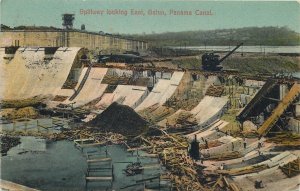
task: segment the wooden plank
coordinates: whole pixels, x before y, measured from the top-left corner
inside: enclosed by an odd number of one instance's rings
[[[160,176],[154,176],[156,177],[152,177],[138,180],[135,182],[138,183],[147,181],[151,181],[155,179],[160,179]]]
[[[171,139],[178,144],[185,148],[189,146],[187,145],[185,145],[172,136],[170,135],[165,131],[161,129],[157,128],[158,129],[162,131],[167,137]]]
[[[104,145],[106,143],[104,142],[100,142],[102,143],[98,143],[86,144],[79,144],[79,145],[81,148],[92,147],[100,145]]]
[[[152,146],[145,146],[144,147],[132,148],[126,150],[128,151],[130,151],[143,150],[152,148]]]
[[[124,140],[124,145],[128,148],[126,149],[131,149],[131,148]]]
[[[38,127],[42,127],[44,129],[49,129],[53,127],[51,126],[44,126],[39,124],[39,125],[36,126]]]
[[[219,185],[223,177],[221,174],[220,176],[217,180],[212,187],[212,190],[215,190],[216,186]]]
[[[89,163],[101,162],[112,161],[112,159],[110,158],[97,158],[95,159],[90,159],[86,161]]]
[[[90,141],[94,141],[94,139],[92,138],[87,138],[85,139],[77,139],[73,141],[76,142],[83,142]]]
[[[226,177],[224,175],[223,179],[227,186],[229,186],[229,183]]]
[[[86,180],[89,181],[112,181],[113,179],[113,177],[109,176],[107,177],[86,177]]]
[[[230,187],[232,191],[240,191],[240,190],[237,186],[236,184],[232,183],[230,183],[229,186]]]
[[[139,155],[131,155],[129,156],[134,157],[147,158],[157,158],[158,156],[158,154],[143,154]]]
[[[111,170],[114,168],[112,167],[104,167],[106,168],[97,167],[93,168],[89,167],[87,171],[90,172],[104,171]]]

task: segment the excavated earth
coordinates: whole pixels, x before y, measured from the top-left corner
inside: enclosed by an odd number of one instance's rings
[[[87,123],[89,126],[99,128],[100,131],[112,132],[121,134],[127,136],[136,136],[146,131],[148,122],[145,120],[139,115],[131,108],[129,106],[118,104],[117,102],[113,102],[106,110],[91,121]]]

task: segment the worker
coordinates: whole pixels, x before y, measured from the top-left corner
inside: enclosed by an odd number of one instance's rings
[[[209,149],[206,150],[207,153],[206,154],[208,159],[210,156]]]
[[[204,156],[201,152],[200,155],[200,161],[202,165],[204,162]]]
[[[222,163],[219,168],[221,170],[225,169],[224,168],[224,164],[226,163]]]
[[[258,152],[259,157],[262,153],[259,149]]]
[[[258,142],[258,149],[262,148],[263,144],[263,139],[262,141],[261,137],[259,137]]]
[[[108,156],[108,152],[107,143],[105,146],[105,150],[106,158]]]
[[[207,150],[208,148],[208,143],[207,139],[205,139],[205,144]]]
[[[169,129],[170,127],[170,123],[169,125],[168,119],[166,123],[166,128]]]
[[[202,142],[205,142],[204,138],[202,136],[201,138]]]
[[[244,137],[243,139],[244,149],[246,149],[247,145],[246,138]]]
[[[261,179],[260,181],[258,180],[256,180],[255,183],[255,188],[257,189],[264,188],[265,187]]]

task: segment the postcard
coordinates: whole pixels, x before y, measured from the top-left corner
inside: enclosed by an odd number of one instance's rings
[[[51,191],[191,191],[300,191],[300,5],[298,1],[249,1],[163,0],[1,0],[0,57],[0,141],[1,145],[0,190],[17,191],[30,190]]]

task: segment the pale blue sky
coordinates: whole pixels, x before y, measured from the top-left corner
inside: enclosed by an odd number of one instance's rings
[[[1,0],[1,23],[11,26],[27,25],[50,26],[61,27],[61,13],[75,13],[75,20],[74,24],[75,28],[80,28],[81,24],[85,24],[88,31],[102,31],[112,33],[147,33],[156,32],[198,30],[218,29],[229,28],[237,28],[251,26],[287,26],[293,30],[300,32],[300,4],[296,2],[286,1],[279,2],[277,1],[219,1],[188,1],[136,0],[39,0]],[[80,9],[124,9],[128,10],[133,9],[143,9],[145,13],[150,9],[164,10],[168,13],[169,9],[182,10],[190,10],[193,12],[198,9],[203,10],[212,10],[214,16],[168,16],[132,16],[130,15],[126,16],[92,15],[86,16],[80,15]]]

